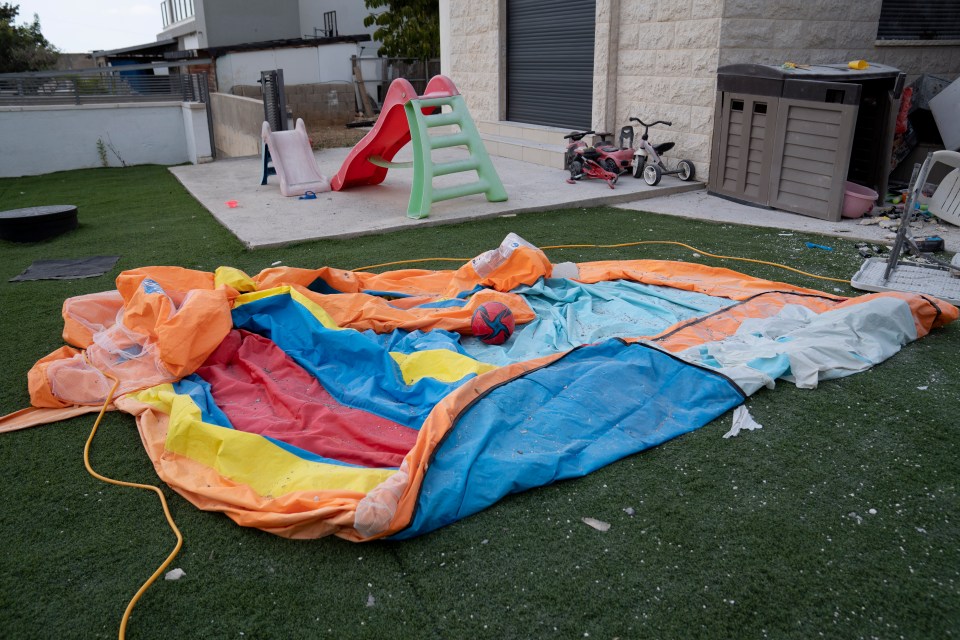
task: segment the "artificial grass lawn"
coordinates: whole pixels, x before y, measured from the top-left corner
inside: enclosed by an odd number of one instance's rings
[[[128,632],[129,638],[527,638],[531,637],[674,638],[946,637],[960,633],[960,502],[957,492],[960,328],[953,325],[913,344],[873,370],[805,391],[783,382],[750,398],[746,404],[763,429],[724,440],[731,416],[582,478],[509,497],[486,511],[416,540],[355,545],[334,538],[295,542],[237,526],[221,514],[201,512],[164,487],[186,544],[174,563],[187,577],[155,583],[135,608]],[[119,270],[165,264],[208,270],[228,264],[253,274],[279,260],[290,266],[347,268],[422,256],[469,257],[497,245],[510,230],[539,245],[676,239],[713,253],[781,262],[817,274],[849,279],[860,263],[851,241],[604,208],[548,212],[340,241],[312,242],[289,248],[247,251],[196,203],[164,168],[151,166],[77,171],[0,181],[0,209],[69,202],[79,206],[81,229],[36,245],[0,242],[0,355],[3,359],[0,415],[27,406],[26,372],[35,361],[61,345],[60,306],[68,296],[110,289]],[[90,416],[0,436],[0,534],[6,551],[0,561],[0,636],[7,638],[112,638],[129,598],[174,545],[155,495],[99,483],[83,469],[82,449],[94,418]],[[692,260],[845,295],[860,294],[844,284],[821,281],[763,265],[706,259],[676,246],[649,245],[630,248],[550,251],[552,261],[649,258]],[[92,465],[104,475],[137,482],[158,483],[129,415],[108,414],[93,446]],[[121,254],[116,270],[101,277],[74,281],[6,282],[35,259]],[[604,534],[579,522],[586,515],[612,524]],[[832,253],[805,248],[805,240],[835,247]],[[452,263],[427,264],[423,268],[452,268]]]

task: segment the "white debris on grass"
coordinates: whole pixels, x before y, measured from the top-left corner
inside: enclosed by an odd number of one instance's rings
[[[919,390],[924,391],[928,389],[928,385],[924,385],[922,386],[918,386],[917,389]]]
[[[745,405],[740,405],[734,410],[732,427],[727,433],[723,435],[723,439],[737,436],[741,430],[753,430],[760,429],[763,427],[753,419]]]
[[[185,571],[180,568],[175,568],[165,574],[165,580],[172,581],[178,580],[186,575]]]
[[[584,517],[580,519],[583,523],[599,531],[604,532],[608,531],[611,526],[609,523],[592,518],[588,517]]]
[[[375,598],[372,594],[368,594],[368,597],[366,602],[366,606],[369,607],[374,607],[376,603],[376,599]]]

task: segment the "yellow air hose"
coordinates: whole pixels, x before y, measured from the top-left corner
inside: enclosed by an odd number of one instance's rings
[[[93,440],[104,415],[113,398],[120,380],[109,374],[102,372],[114,382],[95,421],[84,448],[84,463],[87,471],[94,477],[104,482],[125,487],[130,487],[154,491],[160,499],[168,524],[177,538],[176,546],[166,559],[144,583],[129,602],[121,620],[119,631],[119,639],[124,640],[127,625],[131,614],[136,604],[149,587],[154,583],[170,564],[179,552],[183,543],[183,536],[174,521],[164,495],[160,489],[155,486],[113,479],[102,475],[95,471],[90,464],[89,455]]]
[[[545,246],[539,248],[543,251],[561,249],[586,248],[622,248],[642,245],[655,244],[680,246],[695,252],[711,258],[741,261],[777,267],[799,274],[817,279],[848,284],[850,280],[833,278],[810,273],[782,264],[761,260],[732,256],[718,255],[699,249],[687,244],[675,241],[637,241],[625,243],[600,245],[596,244],[576,244]],[[361,271],[388,266],[437,261],[454,261],[462,263],[470,260],[470,258],[421,258],[396,261],[365,266],[354,269],[354,271]]]

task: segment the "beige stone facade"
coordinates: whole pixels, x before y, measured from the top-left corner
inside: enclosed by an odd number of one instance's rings
[[[657,128],[653,141],[675,140],[674,158],[690,158],[696,166],[698,177],[706,179],[710,162],[717,68],[724,65],[739,63],[781,64],[786,61],[814,64],[864,59],[898,68],[907,74],[907,83],[924,73],[952,79],[960,75],[960,41],[925,43],[875,40],[882,0],[597,0],[594,67],[593,128],[616,132],[630,116],[673,121],[671,129]],[[562,165],[563,136],[568,130],[505,121],[505,5],[507,1],[441,0],[441,41],[443,72],[454,80],[463,95],[491,153],[557,167]]]

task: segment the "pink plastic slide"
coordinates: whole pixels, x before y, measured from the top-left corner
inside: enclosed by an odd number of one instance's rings
[[[321,174],[308,138],[303,120],[298,118],[294,130],[272,132],[268,122],[262,124],[262,138],[265,149],[268,153],[274,170],[280,181],[280,190],[283,196],[300,196],[309,191],[316,193],[330,191],[330,180]],[[262,183],[266,184],[266,174]]]
[[[338,191],[356,186],[380,184],[385,179],[388,168],[370,162],[371,157],[379,162],[390,162],[397,152],[411,140],[411,134],[405,110],[406,102],[419,97],[433,97],[457,95],[458,91],[452,81],[441,75],[437,75],[428,82],[423,96],[418,96],[412,84],[404,78],[398,78],[392,81],[383,102],[380,115],[373,128],[351,151],[338,172],[331,181],[332,190]]]

